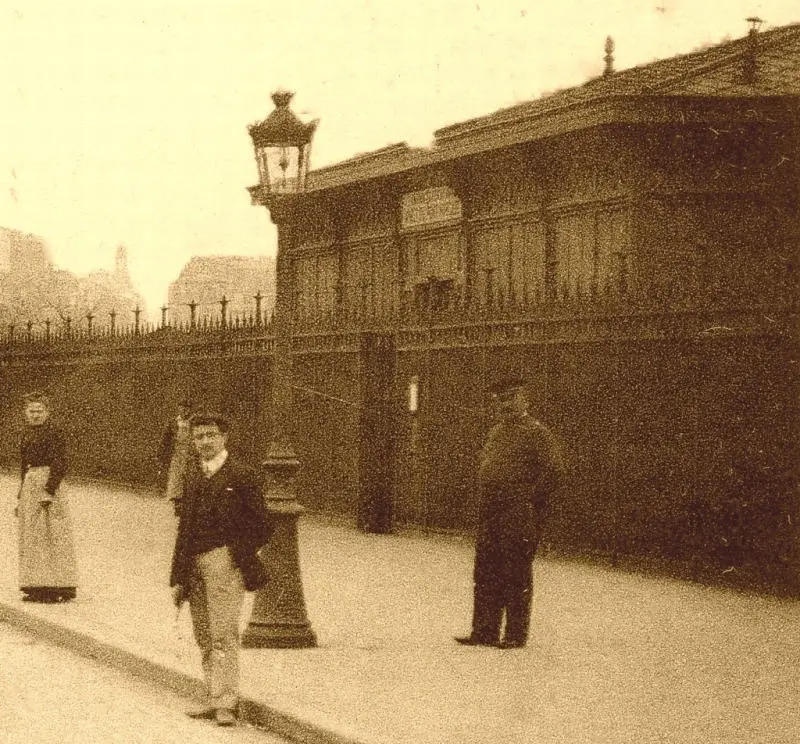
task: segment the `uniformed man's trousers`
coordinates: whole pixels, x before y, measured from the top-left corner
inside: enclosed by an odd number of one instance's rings
[[[494,644],[499,642],[502,622],[505,613],[505,630],[504,641],[523,646],[527,642],[530,620],[532,593],[532,564],[539,539],[502,538],[498,536],[480,535],[477,542],[474,572],[474,596],[472,637],[483,643]]]

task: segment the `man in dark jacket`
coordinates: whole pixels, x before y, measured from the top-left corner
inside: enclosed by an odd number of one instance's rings
[[[560,483],[563,473],[563,462],[559,447],[552,433],[528,414],[528,402],[523,380],[518,377],[506,377],[490,388],[500,416],[500,422],[491,428],[481,453],[478,476],[480,495],[479,520],[474,568],[474,599],[472,631],[469,636],[455,638],[460,644],[522,648],[527,642],[530,619],[532,592],[532,564],[548,512],[550,496]],[[500,631],[505,612],[505,637],[500,641]]]
[[[234,725],[238,696],[239,623],[245,591],[255,591],[266,583],[267,575],[258,553],[269,539],[270,527],[258,476],[253,470],[231,459],[227,450],[228,424],[222,417],[214,415],[197,415],[190,420],[192,441],[199,457],[189,465],[185,477],[185,488],[172,563],[170,583],[177,608],[188,598],[195,637],[202,654],[202,663],[210,707],[198,713],[189,713],[191,717],[212,719],[222,726]]]

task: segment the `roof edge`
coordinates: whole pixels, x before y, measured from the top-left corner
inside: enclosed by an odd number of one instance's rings
[[[688,97],[665,94],[671,85],[696,75],[734,63],[747,53],[749,34],[698,50],[621,70],[608,78],[594,77],[580,85],[565,89],[553,95],[565,98],[549,106],[550,97],[540,97],[435,130],[433,144],[428,147],[412,148],[405,142],[396,143],[313,170],[308,175],[308,191],[321,191],[359,181],[398,173],[460,157],[540,139],[558,134],[548,125],[560,121],[567,125],[563,133],[612,121],[592,120],[592,110],[605,110],[614,102],[626,102],[629,110],[631,101],[642,101],[648,108],[656,98],[668,98],[673,101],[683,101]],[[793,23],[769,29],[758,34],[765,49],[777,46],[800,32],[800,23]],[[637,89],[635,77],[645,71],[692,59],[696,62],[690,69],[674,70],[654,85],[644,80]],[[608,81],[626,81],[631,89],[617,92],[602,83]],[[597,93],[570,99],[568,95],[596,85]],[[734,99],[740,101],[766,98],[755,95]],[[580,119],[580,126],[569,125],[569,118]],[[724,100],[709,95],[707,100]],[[486,144],[489,138],[494,141],[494,146]]]
[[[523,118],[505,121],[495,127],[475,129],[471,134],[437,142],[427,148],[386,149],[328,166],[308,173],[307,192],[318,193],[364,181],[382,178],[495,150],[501,150],[599,126],[634,124],[719,124],[735,120],[754,122],[767,111],[771,117],[789,108],[797,115],[800,96],[791,95],[720,98],[712,96],[678,96],[667,94],[645,95],[640,94],[599,97],[572,103]]]

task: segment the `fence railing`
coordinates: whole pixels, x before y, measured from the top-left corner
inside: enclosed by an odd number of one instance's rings
[[[539,343],[559,340],[600,341],[629,337],[642,338],[702,337],[728,335],[789,335],[794,331],[797,308],[793,303],[782,307],[730,303],[711,308],[700,308],[677,302],[641,302],[635,298],[603,297],[551,301],[476,303],[456,297],[445,301],[412,302],[378,308],[333,307],[323,312],[294,311],[291,320],[295,349],[320,352],[357,347],[359,334],[366,332],[396,333],[398,349],[419,347]],[[0,357],[51,354],[101,354],[105,352],[154,353],[158,351],[191,354],[244,354],[271,353],[274,347],[275,317],[215,315],[172,324],[162,314],[162,323],[141,322],[120,326],[112,322],[98,326],[92,319],[76,325],[68,317],[57,323],[51,321],[10,324],[0,330]]]

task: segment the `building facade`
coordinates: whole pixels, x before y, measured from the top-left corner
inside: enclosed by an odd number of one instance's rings
[[[572,479],[552,529],[556,540],[618,552],[692,558],[698,549],[723,563],[745,554],[780,572],[796,553],[796,404],[798,201],[800,149],[800,26],[792,25],[618,73],[609,57],[604,74],[585,85],[438,130],[431,148],[415,149],[399,144],[312,172],[291,234],[291,285],[298,385],[331,395],[333,378],[320,375],[320,338],[327,337],[342,377],[358,377],[358,518],[368,528],[385,531],[394,520],[457,530],[468,528],[475,516],[474,455],[488,422],[482,388],[493,375],[513,366],[529,376],[537,410],[561,432],[571,457]],[[324,459],[326,433],[306,446]]]
[[[52,262],[48,245],[41,237],[8,228],[0,228],[0,320],[17,332],[38,334],[45,333],[46,326],[53,332],[83,332],[109,330],[113,323],[118,327],[133,323],[136,309],[143,313],[147,310],[141,297],[133,285],[127,266],[127,249],[121,245],[116,248],[114,270],[98,270],[82,276],[55,267]]]
[[[224,303],[225,322],[264,322],[270,315],[274,305],[275,287],[275,272],[274,259],[264,256],[216,256],[194,256],[184,267],[175,281],[170,284],[168,295],[168,320],[171,325],[188,325],[205,322],[221,323]]]
[[[73,304],[74,308],[73,313],[79,323],[86,327],[91,316],[92,328],[110,330],[112,318],[116,329],[134,324],[137,313],[143,317],[147,317],[147,307],[142,297],[135,287],[129,272],[127,260],[127,248],[123,245],[118,245],[115,251],[113,271],[97,270],[78,278],[78,288]]]
[[[796,203],[798,26],[790,26],[631,70],[607,73],[583,86],[439,130],[432,148],[414,149],[399,145],[313,172],[297,232],[303,237],[294,249],[296,317],[391,315],[420,304],[461,302],[472,308],[500,305],[548,308],[557,302],[617,303],[622,310],[646,304],[677,308],[785,303],[793,298],[786,249],[796,237]]]
[[[46,271],[52,268],[49,249],[44,240],[39,236],[10,228],[0,227],[0,273],[7,274],[21,275]]]

